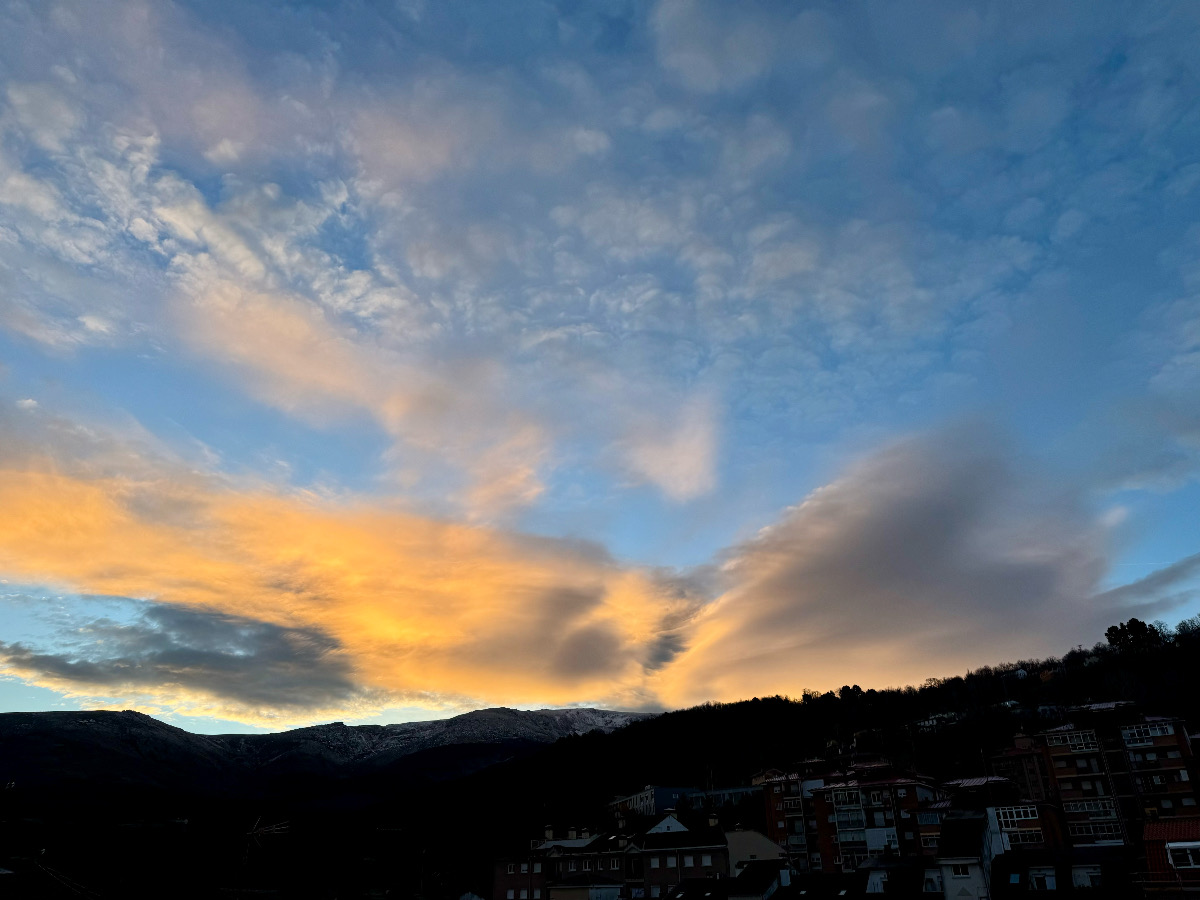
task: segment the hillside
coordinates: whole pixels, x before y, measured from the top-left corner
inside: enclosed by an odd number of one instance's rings
[[[977,775],[1015,733],[1043,730],[1068,719],[1072,705],[1118,700],[1133,701],[1146,712],[1179,716],[1200,725],[1195,685],[1200,682],[1200,628],[1114,630],[1108,644],[1074,649],[1060,659],[1023,660],[906,688],[871,690],[848,685],[838,691],[711,704],[649,718],[588,710],[486,710],[438,722],[393,726],[324,725],[272,735],[199,737],[135,713],[9,714],[0,717],[0,780],[18,783],[2,795],[0,846],[19,857],[45,849],[77,883],[105,886],[127,897],[158,897],[155,878],[180,871],[193,871],[196,883],[172,896],[213,896],[232,889],[264,891],[282,897],[414,896],[455,898],[468,889],[486,896],[493,855],[524,845],[548,823],[604,826],[607,801],[651,783],[700,786],[745,784],[755,772],[816,756],[849,759],[882,755],[936,778]],[[752,805],[723,812],[727,824],[755,825],[761,810]],[[114,872],[108,861],[125,856],[140,847],[136,869]]]

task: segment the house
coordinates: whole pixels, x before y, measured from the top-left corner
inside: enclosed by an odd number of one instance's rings
[[[1178,817],[1145,823],[1143,835],[1148,870],[1142,886],[1148,891],[1176,891],[1185,890],[1200,891],[1200,817],[1192,818]]]
[[[788,861],[788,852],[762,833],[750,830],[725,831],[730,874],[736,878],[749,862],[765,860],[775,862],[781,860]]]
[[[943,896],[948,899],[961,900],[990,897],[991,863],[997,849],[989,834],[987,814],[978,811],[951,810],[944,819],[936,864],[940,871]]]
[[[685,823],[679,816],[667,816],[641,834],[631,837],[626,848],[629,896],[651,898],[668,897],[679,884],[689,879],[713,879],[729,876],[729,856],[725,834],[717,827],[716,818],[706,818]],[[641,877],[635,875],[640,869]]]

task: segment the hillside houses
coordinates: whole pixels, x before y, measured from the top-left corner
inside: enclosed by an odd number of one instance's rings
[[[1128,704],[1097,704],[1065,710],[1062,722],[1035,734],[1018,735],[975,776],[945,779],[902,769],[883,758],[808,759],[786,770],[747,773],[747,784],[723,790],[651,787],[609,804],[610,821],[597,832],[548,830],[522,857],[497,862],[493,900],[641,900],[722,900],[882,894],[954,898],[1012,897],[1033,892],[1089,890],[1091,896],[1167,895],[1200,889],[1200,830],[1192,740],[1182,719],[1141,715]],[[748,796],[757,804],[756,821],[744,821]]]

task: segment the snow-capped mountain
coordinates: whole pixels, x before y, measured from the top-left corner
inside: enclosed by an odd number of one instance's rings
[[[250,766],[278,766],[292,759],[320,760],[326,766],[375,767],[385,765],[406,755],[449,745],[510,743],[551,743],[572,734],[583,734],[597,729],[608,732],[642,718],[648,718],[648,714],[586,708],[552,709],[524,711],[502,707],[475,711],[445,719],[385,725],[348,726],[342,723],[325,724],[265,735],[222,735],[213,739],[227,748],[231,756]]]
[[[393,772],[416,765],[425,776],[439,779],[465,773],[570,735],[599,730],[609,732],[648,715],[597,709],[552,709],[529,711],[499,708],[474,711],[447,719],[386,725],[325,724],[270,734],[197,735],[134,711],[0,713],[0,774],[4,781],[31,784],[101,783],[222,790],[276,776],[351,776]]]

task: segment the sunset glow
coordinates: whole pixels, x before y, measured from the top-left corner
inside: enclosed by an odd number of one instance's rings
[[[486,706],[592,706],[643,711],[813,689],[910,684],[1027,654],[1060,654],[1128,616],[1173,621],[1200,612],[1200,125],[1197,6],[978,7],[929,2],[921,15],[827,4],[689,2],[535,5],[130,2],[8,4],[0,21],[0,709],[134,707],[201,730],[437,717]]]

